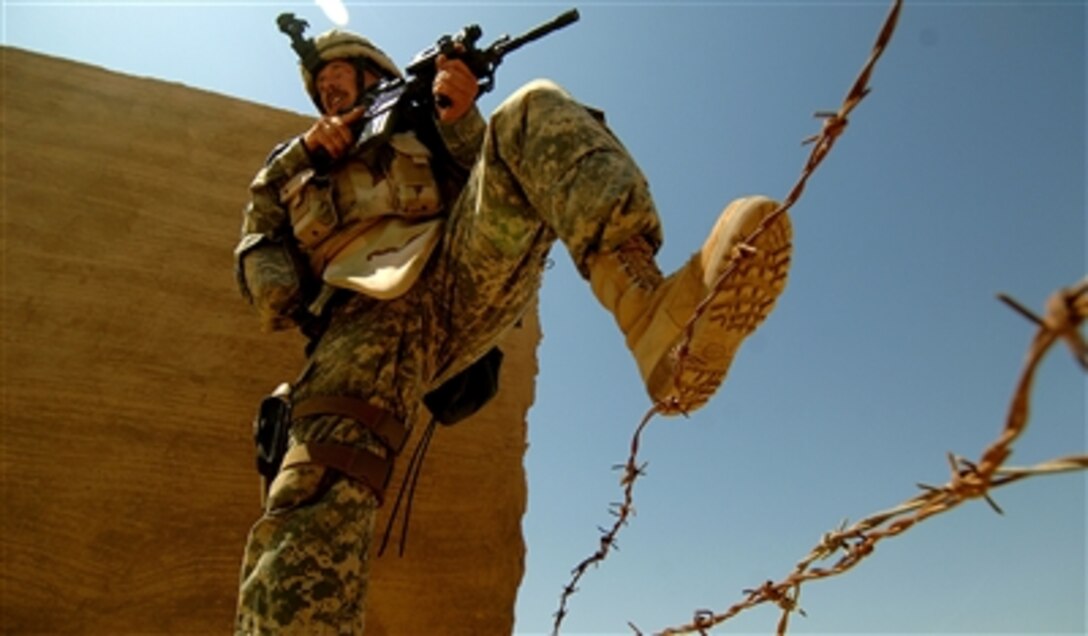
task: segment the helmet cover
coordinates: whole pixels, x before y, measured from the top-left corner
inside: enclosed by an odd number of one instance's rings
[[[402,78],[402,73],[386,54],[364,37],[344,30],[334,29],[317,36],[313,41],[322,63],[314,69],[307,68],[305,64],[301,64],[301,72],[305,88],[318,110],[323,110],[316,86],[316,77],[324,65],[332,61],[341,59],[354,62],[357,73],[361,73],[363,67],[370,68],[390,78]],[[363,60],[363,66],[357,63]]]

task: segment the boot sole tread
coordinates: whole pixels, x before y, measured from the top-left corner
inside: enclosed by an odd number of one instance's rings
[[[672,346],[669,355],[654,370],[652,375],[669,374],[672,378],[659,378],[672,389],[663,404],[667,413],[690,412],[705,404],[721,385],[743,340],[754,332],[773,310],[778,297],[785,290],[792,253],[791,228],[787,218],[781,217],[754,241],[756,252],[742,259],[714,293],[705,311],[693,326],[692,337],[682,352],[683,336]],[[678,363],[680,368],[679,387],[673,386]]]

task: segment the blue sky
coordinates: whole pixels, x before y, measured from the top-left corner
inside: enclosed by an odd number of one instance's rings
[[[642,455],[650,472],[635,488],[637,515],[620,536],[620,550],[582,580],[563,633],[626,634],[628,620],[647,632],[687,622],[695,609],[723,610],[767,579],[782,579],[827,530],[897,504],[916,494],[915,482],[945,483],[949,450],[973,459],[997,436],[1032,329],[994,298],[1003,291],[1038,309],[1053,290],[1076,282],[1086,271],[1086,7],[1084,2],[906,2],[895,37],[872,77],[872,91],[793,212],[796,244],[791,281],[774,314],[742,350],[722,391],[706,408],[687,419],[656,419],[644,435]],[[581,22],[510,57],[500,70],[496,91],[480,100],[485,113],[528,78],[548,76],[600,109],[647,173],[665,226],[664,269],[674,270],[698,247],[722,206],[749,192],[785,196],[809,152],[799,142],[820,129],[813,112],[837,108],[867,56],[889,3],[857,2],[507,2],[349,3],[350,27],[367,33],[401,64],[440,35],[476,21],[485,29],[484,41],[523,30],[574,5],[581,10]],[[1086,486],[1083,473],[1032,479],[995,492],[1003,517],[976,501],[884,543],[853,572],[805,587],[792,633],[1085,633]],[[570,569],[596,548],[597,526],[611,523],[607,505],[621,496],[613,464],[624,461],[631,434],[649,405],[622,339],[557,246],[541,295],[543,342],[527,459],[530,500],[524,527],[529,553],[517,609],[519,633],[547,633]],[[309,113],[288,43],[273,25],[279,11],[294,10],[320,31],[332,24],[310,2],[4,2],[3,43]],[[1062,349],[1054,350],[1039,375],[1031,425],[1009,462],[1020,466],[1085,450],[1085,378]],[[772,633],[778,611],[762,606],[723,625],[720,633]]]

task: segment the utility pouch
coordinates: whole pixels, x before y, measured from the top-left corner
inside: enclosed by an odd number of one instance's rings
[[[284,382],[261,401],[253,426],[254,438],[256,449],[256,465],[261,481],[261,496],[262,508],[266,503],[269,489],[279,470],[287,451],[289,430],[291,418],[290,385]]]
[[[389,166],[389,176],[393,186],[394,207],[401,214],[410,218],[429,217],[441,212],[442,202],[437,183],[430,164],[431,154],[427,147],[412,134],[402,133],[394,135],[390,138],[390,145],[394,151],[394,155]]]
[[[490,350],[467,368],[424,396],[423,401],[437,421],[445,425],[452,425],[474,414],[495,396],[499,387],[499,373],[503,357],[502,351],[496,347]]]
[[[308,250],[312,250],[332,234],[339,224],[339,218],[333,204],[331,180],[326,176],[316,174],[311,169],[302,172],[289,182],[281,192],[281,199],[288,208],[292,227],[295,235],[301,245]]]

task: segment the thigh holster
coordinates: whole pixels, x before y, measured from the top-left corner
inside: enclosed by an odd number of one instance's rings
[[[295,445],[287,451],[280,470],[301,465],[319,465],[336,471],[370,489],[375,494],[380,506],[393,471],[395,458],[402,449],[408,437],[408,430],[402,422],[390,413],[361,399],[344,396],[317,396],[300,401],[292,406],[292,420],[315,415],[337,415],[355,420],[376,438],[387,451],[385,457],[369,449],[333,442],[308,442]]]

